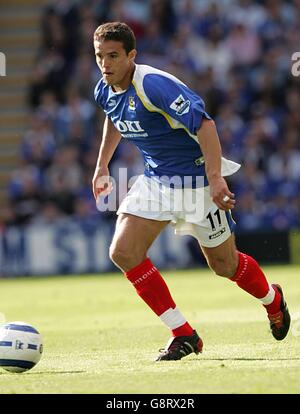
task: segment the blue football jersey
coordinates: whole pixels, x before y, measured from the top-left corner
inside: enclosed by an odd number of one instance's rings
[[[127,90],[120,92],[116,92],[101,79],[95,87],[95,100],[123,137],[135,144],[142,154],[145,165],[145,175],[158,180],[163,183],[174,177],[179,177],[179,185],[184,182],[185,186],[193,187],[208,184],[205,172],[204,160],[196,134],[201,125],[203,118],[212,119],[205,111],[204,100],[178,79],[170,74],[147,65],[136,65],[132,82]],[[239,165],[222,157],[222,175],[229,175],[237,171]],[[176,179],[172,181],[176,187]],[[197,177],[204,177],[198,181]]]

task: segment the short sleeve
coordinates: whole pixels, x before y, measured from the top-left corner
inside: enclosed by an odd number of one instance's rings
[[[191,134],[196,135],[197,132],[201,125],[203,118],[212,119],[205,111],[205,105],[202,98],[181,82],[175,78],[170,78],[163,75],[153,74],[147,74],[144,78],[143,84],[144,90],[148,98],[153,105],[163,111],[171,117],[185,126]]]

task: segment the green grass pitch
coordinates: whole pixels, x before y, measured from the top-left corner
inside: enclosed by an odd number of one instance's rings
[[[13,374],[0,369],[0,394],[46,393],[50,394],[71,393],[127,394],[158,393],[168,394],[262,393],[300,393],[300,266],[264,266],[269,281],[282,283],[292,317],[291,329],[285,341],[276,342],[270,334],[265,311],[259,302],[229,281],[215,276],[207,269],[163,272],[176,303],[184,315],[197,330],[205,343],[202,355],[193,354],[180,361],[154,363],[153,359],[169,338],[168,330],[137,296],[133,288],[120,273],[97,276],[77,276],[40,278],[0,279],[0,310],[8,321],[22,320],[30,323],[40,330],[44,339],[44,353],[38,365],[28,372],[21,374]]]

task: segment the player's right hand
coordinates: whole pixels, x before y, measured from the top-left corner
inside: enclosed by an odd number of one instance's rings
[[[211,179],[209,183],[210,185],[210,191],[211,197],[213,201],[217,206],[220,210],[228,211],[234,208],[236,202],[234,193],[232,193],[229,189],[224,177],[221,177],[221,176],[216,179],[212,180]]]
[[[111,192],[113,188],[110,178],[109,169],[106,167],[100,166],[102,167],[96,167],[92,181],[93,194],[96,201],[97,201],[98,197],[101,196],[106,196],[111,193]]]

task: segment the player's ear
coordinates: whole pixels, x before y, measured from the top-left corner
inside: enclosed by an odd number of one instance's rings
[[[136,49],[132,49],[128,54],[128,56],[130,60],[134,60],[137,54],[137,53]]]

